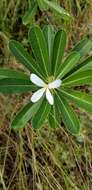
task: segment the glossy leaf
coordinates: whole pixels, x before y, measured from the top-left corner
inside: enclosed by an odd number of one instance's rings
[[[82,71],[86,70],[84,71],[88,70],[92,70],[92,56],[89,57],[81,63],[75,67],[76,68],[72,71],[74,72],[78,72]]]
[[[86,39],[81,40],[74,48],[73,51],[76,51],[80,53],[80,57],[82,57],[86,55],[90,50],[92,48],[92,44],[91,40],[86,38]]]
[[[40,106],[40,107],[36,113],[33,119],[32,120],[32,125],[34,129],[40,128],[46,120],[50,112],[51,107],[49,103],[45,100],[43,100],[41,105]]]
[[[14,129],[20,129],[25,127],[27,123],[36,113],[40,106],[41,102],[41,99],[40,101],[34,104],[30,102],[31,103],[29,103],[20,110],[17,114],[13,120],[11,124],[11,128]]]
[[[61,94],[65,97],[72,102],[73,102],[78,106],[81,108],[83,108],[83,109],[92,113],[92,95],[89,95],[83,92],[81,92],[73,90],[67,89],[63,89],[65,90],[61,90]]]
[[[72,52],[66,59],[62,65],[61,64],[58,70],[59,73],[58,78],[62,78],[74,67],[79,60],[80,58],[80,54],[76,52]]]
[[[46,43],[42,30],[39,28],[41,27],[35,26],[31,28],[29,32],[29,41],[33,51],[33,53],[37,62],[45,75],[45,77],[48,76],[49,66],[49,59],[47,47]]]
[[[14,56],[16,57],[18,61],[24,65],[28,70],[36,74],[41,77],[43,76],[40,74],[40,69],[38,65],[39,64],[36,64],[34,59],[29,54],[25,49],[21,43],[14,40],[11,40],[9,43],[9,47]]]
[[[75,73],[69,76],[63,80],[62,86],[69,86],[67,87],[73,86],[77,86],[81,85],[90,84],[92,83],[92,71],[90,70],[85,70],[87,71],[83,71],[76,73]]]
[[[61,30],[57,32],[55,36],[53,49],[52,64],[52,74],[55,74],[55,76],[58,69],[59,65],[60,66],[62,60],[62,56],[63,57],[66,45],[66,33],[63,31]]]
[[[71,75],[73,73],[80,72],[81,71],[92,70],[92,56],[89,57],[82,62],[80,64],[76,65],[77,66],[73,68],[65,77]]]
[[[7,78],[13,78],[17,79],[15,78],[20,79],[24,79],[29,80],[29,76],[23,73],[23,72],[12,70],[14,69],[0,68],[0,79]]]
[[[57,94],[57,100],[56,98],[57,104],[61,113],[62,119],[65,125],[65,126],[68,130],[69,131],[73,134],[78,134],[80,129],[80,126],[79,121],[75,113],[72,108],[68,103],[66,99],[64,98],[59,94]]]
[[[31,23],[32,19],[33,19],[37,12],[37,5],[38,4],[34,3],[33,4],[25,14],[23,17],[23,24],[27,25],[27,24]]]
[[[37,88],[37,87],[32,84],[30,80],[29,81],[27,80],[18,79],[12,78],[7,78],[3,79],[0,79],[0,93],[10,94],[17,93],[25,93],[30,92],[38,89]]]
[[[44,36],[47,44],[47,46],[49,57],[49,61],[50,63],[48,64],[51,64],[52,54],[53,49],[54,37],[55,36],[54,29],[51,27],[53,26],[47,25],[45,27],[44,25],[43,32]]]
[[[65,8],[60,7],[58,4],[47,0],[43,0],[44,4],[46,5],[52,10],[56,13],[62,18],[65,20],[70,20],[72,18],[69,13],[68,13],[63,9]]]
[[[53,107],[51,107],[51,109],[48,119],[50,127],[56,129],[54,128],[58,128],[60,125],[60,118],[59,111],[57,105],[53,105]]]

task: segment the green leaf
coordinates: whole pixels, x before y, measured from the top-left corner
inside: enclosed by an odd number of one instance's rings
[[[62,95],[72,102],[73,102],[78,106],[81,108],[83,108],[83,109],[92,113],[92,95],[89,95],[83,92],[81,92],[73,90],[67,89],[63,89],[65,90],[61,90]]]
[[[11,124],[11,128],[14,129],[20,129],[25,127],[27,123],[36,113],[40,106],[41,102],[41,100],[39,101],[38,102],[34,104],[31,102],[29,103],[20,110],[17,114],[13,120]]]
[[[64,56],[64,52],[66,45],[66,37],[67,39],[66,34],[64,31],[61,30],[57,32],[55,36],[54,43],[53,51],[52,64],[52,73],[56,75],[56,71],[57,72],[59,66],[60,66],[62,60],[63,54]]]
[[[57,98],[56,96],[57,100],[56,98],[57,104],[58,106],[62,116],[62,119],[67,129],[73,134],[78,134],[80,129],[80,126],[79,121],[76,114],[75,113],[66,100],[67,99],[64,99],[61,95],[57,93]]]
[[[75,67],[75,70],[74,68],[73,72],[77,72],[89,70],[92,70],[92,56],[89,57],[81,63]]]
[[[0,93],[10,94],[15,93],[25,93],[37,90],[37,87],[36,86],[32,84],[30,80],[28,81],[29,80],[20,79],[16,78],[18,79],[12,78],[3,78],[5,79],[0,79]]]
[[[73,74],[81,71],[92,70],[92,56],[91,56],[86,59],[81,63],[77,65],[75,66],[77,67],[75,67],[68,73],[67,74],[65,77],[65,78],[73,73]]]
[[[58,128],[60,125],[60,118],[59,111],[57,105],[53,105],[53,107],[51,109],[48,119],[50,127],[56,129],[54,128]]]
[[[90,50],[92,48],[92,44],[91,40],[86,38],[86,39],[81,40],[74,48],[73,51],[76,51],[80,53],[80,57],[82,57],[86,55]]]
[[[40,70],[39,65],[35,63],[35,61],[31,56],[30,54],[29,56],[29,54],[22,45],[21,43],[14,40],[11,40],[9,43],[9,47],[14,56],[19,60],[17,61],[19,61],[30,71],[38,75],[38,76],[43,78],[42,74],[39,73],[41,73]]]
[[[46,4],[45,5],[43,0],[37,0],[38,5],[41,11],[47,10],[48,8],[48,6]]]
[[[72,52],[66,59],[62,65],[61,64],[58,70],[58,74],[59,72],[58,78],[63,78],[76,64],[78,62],[80,58],[80,54],[76,52]]]
[[[92,56],[89,57],[84,61],[81,63],[76,67],[76,71],[79,71],[77,72],[82,71],[86,70],[84,71],[88,70],[92,70]]]
[[[36,14],[37,10],[37,5],[38,4],[34,3],[33,4],[25,14],[23,17],[23,24],[27,25],[27,24],[31,23],[32,20]]]
[[[69,76],[63,80],[62,86],[69,86],[67,87],[73,86],[77,86],[81,85],[90,84],[92,83],[92,70],[87,70],[85,71],[81,71],[73,74]]]
[[[41,127],[47,118],[50,112],[51,107],[49,103],[45,100],[43,100],[41,105],[40,106],[40,107],[36,113],[33,119],[32,120],[32,124],[33,128],[35,128],[36,129]]]
[[[12,69],[2,68],[0,68],[0,79],[7,78],[13,78],[17,79],[15,78],[20,79],[24,79],[29,80],[29,76],[19,71],[16,71]]]
[[[55,34],[54,31],[53,27],[50,25],[46,25],[45,27],[44,25],[43,32],[46,42],[49,56],[49,61],[50,63],[48,64],[51,64],[52,56],[53,47],[54,39]]]
[[[68,13],[63,9],[65,8],[60,7],[58,4],[47,0],[43,0],[44,4],[48,6],[51,10],[58,14],[58,16],[59,16],[65,20],[70,20],[72,18],[69,13]]]
[[[29,34],[29,41],[33,51],[33,53],[37,62],[42,70],[42,71],[45,75],[45,77],[48,76],[49,66],[49,59],[47,47],[46,43],[42,30],[41,31],[40,27],[36,26],[34,26],[30,29]]]

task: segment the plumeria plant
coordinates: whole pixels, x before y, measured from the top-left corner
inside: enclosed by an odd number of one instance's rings
[[[29,71],[28,73],[24,72],[17,71],[10,69],[0,69],[0,92],[9,94],[16,93],[30,93],[30,98],[29,103],[20,110],[15,117],[11,123],[11,127],[14,129],[19,129],[25,127],[28,121],[31,120],[32,126],[35,129],[39,128],[47,121],[49,126],[52,128],[56,128],[61,126],[61,120],[67,129],[73,134],[78,134],[80,130],[80,123],[78,118],[71,105],[71,103],[83,109],[92,113],[92,95],[80,91],[75,89],[76,86],[92,84],[92,56],[88,57],[84,60],[84,56],[88,53],[92,46],[90,39],[85,39],[80,42],[72,49],[71,53],[67,56],[64,54],[67,42],[67,36],[65,31],[61,30],[54,32],[53,28],[48,25],[42,29],[38,26],[33,26],[30,30],[28,34],[28,39],[31,46],[32,52],[29,54],[20,42],[14,40],[10,40],[9,47],[11,51],[18,61],[24,65]]]

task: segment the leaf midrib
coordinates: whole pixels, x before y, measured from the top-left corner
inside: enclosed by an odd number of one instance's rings
[[[58,59],[59,55],[58,57],[60,50],[61,42],[62,38],[62,34],[61,36],[60,41],[58,48],[57,58],[56,59],[55,68],[54,75],[56,72]]]
[[[77,82],[75,81],[80,81],[80,77],[79,79],[73,80],[69,81],[71,82],[66,82],[62,83],[63,86],[69,84]],[[92,76],[85,76],[87,77],[82,77],[81,80],[89,78],[92,78]],[[68,81],[68,78],[67,79]],[[66,80],[66,79],[65,78],[65,80]]]
[[[48,72],[46,67],[45,62],[43,55],[42,49],[39,42],[39,38],[37,37],[36,32],[35,33],[37,40],[37,41],[39,45],[39,47],[41,54],[44,65],[45,70],[48,77]],[[35,30],[34,29],[34,31],[35,31]]]
[[[88,102],[87,100],[81,99],[80,98],[70,94],[71,93],[67,93],[66,91],[63,91],[65,93],[70,95],[67,95],[73,97],[73,99],[76,99],[82,101],[84,104],[85,102],[89,105],[92,104],[92,102]],[[62,90],[60,91],[62,92]]]
[[[23,58],[29,65],[31,70],[31,66],[35,72],[38,73],[38,77],[40,75],[42,77],[40,73],[37,71],[33,65],[32,63],[31,65],[31,63],[21,52],[16,46],[13,47],[17,50],[21,57],[23,57]],[[36,66],[38,67],[37,64]],[[32,57],[31,59],[33,59]],[[35,62],[34,63],[35,65]],[[27,66],[26,65],[26,67],[27,67]]]
[[[57,95],[60,101],[63,105],[67,114],[70,119],[71,122],[73,126],[75,126],[74,123],[71,118],[68,112],[67,111],[66,107],[64,105],[62,100],[61,102],[61,99],[58,95],[57,93]]]
[[[76,54],[74,58],[73,56],[73,59],[72,59],[67,63],[68,64],[64,66],[66,67],[63,67],[62,71],[58,77],[58,78],[63,77],[64,77],[65,73],[64,74],[65,70],[67,70],[68,67],[70,67],[68,66],[72,64],[70,63],[74,61],[72,60],[76,60],[74,59],[78,57],[77,56]],[[73,67],[73,63],[72,65],[71,69]],[[67,74],[67,73],[66,72],[66,74]]]
[[[41,121],[46,109],[48,105],[48,103],[46,102],[44,110],[38,122],[38,127],[39,125],[39,124]]]

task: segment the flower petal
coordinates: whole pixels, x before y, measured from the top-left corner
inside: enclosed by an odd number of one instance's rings
[[[51,89],[57,88],[61,86],[62,81],[59,79],[57,79],[52,82],[48,84],[48,88]]]
[[[46,99],[48,100],[49,104],[53,105],[54,104],[54,100],[53,96],[47,87],[46,94]]]
[[[41,88],[41,89],[37,91],[32,95],[31,100],[33,103],[37,102],[43,95],[46,89],[45,88]]]
[[[36,85],[40,87],[44,87],[45,85],[45,84],[42,79],[40,79],[37,75],[33,74],[30,75],[30,80]]]

